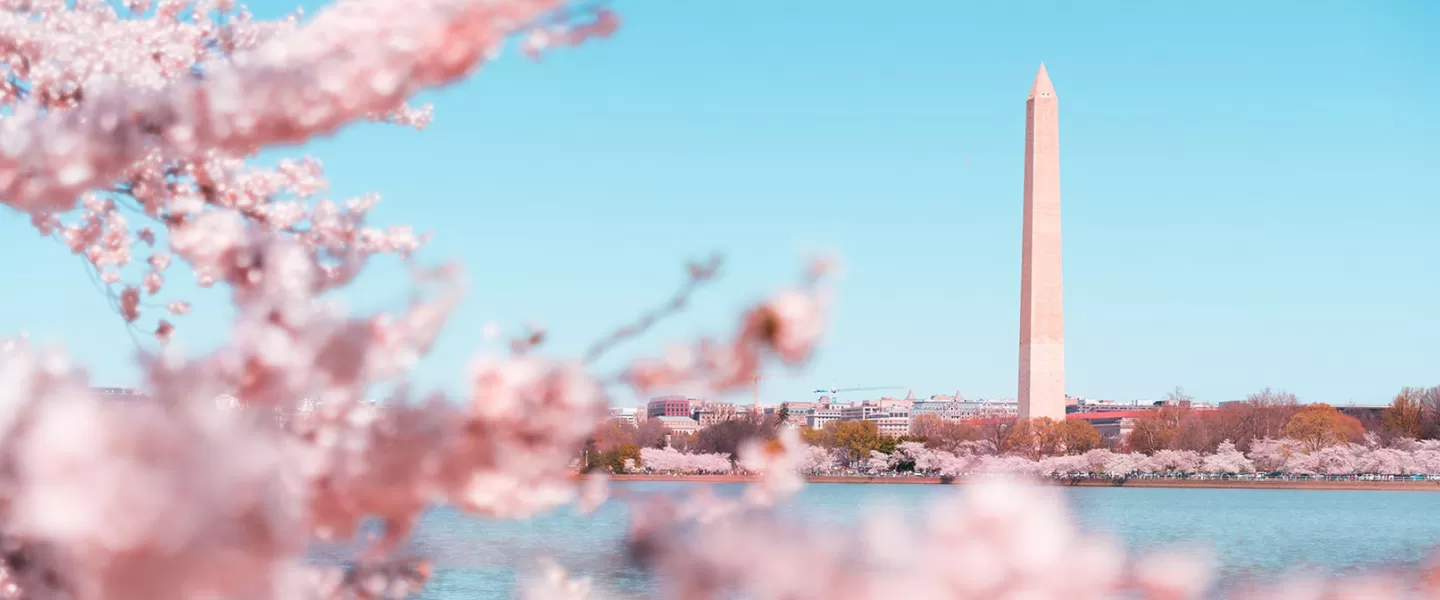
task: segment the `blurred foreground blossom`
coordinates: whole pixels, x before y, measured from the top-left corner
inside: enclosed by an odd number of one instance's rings
[[[872,515],[848,536],[832,529],[810,528],[779,521],[767,512],[739,511],[731,518],[707,522],[678,520],[664,524],[648,523],[631,539],[638,558],[674,588],[670,595],[680,598],[712,598],[734,592],[756,599],[987,598],[1106,598],[1131,584],[1121,548],[1110,538],[1080,534],[1067,518],[1065,503],[1057,490],[1019,483],[1006,479],[964,486],[955,496],[933,506],[921,522],[907,522],[883,513]]]
[[[594,593],[591,580],[587,577],[574,577],[565,569],[552,561],[544,561],[537,575],[526,581],[521,582],[517,596],[521,600],[600,600],[600,596]]]
[[[193,311],[186,300],[161,298],[178,265],[186,265],[199,285],[224,287],[236,313],[225,345],[199,356],[141,353],[145,396],[119,402],[99,398],[64,354],[14,339],[0,349],[0,598],[35,600],[387,600],[415,595],[433,574],[429,561],[401,551],[422,513],[438,503],[487,518],[523,518],[575,501],[592,509],[607,497],[603,479],[578,480],[570,468],[617,385],[638,393],[688,384],[718,395],[749,385],[768,361],[802,366],[819,345],[829,307],[828,261],[815,262],[798,283],[743,311],[730,337],[677,345],[660,358],[636,359],[610,377],[590,372],[596,358],[686,304],[694,287],[715,277],[719,259],[688,264],[686,283],[672,300],[604,339],[575,361],[541,356],[546,332],[537,326],[511,341],[509,354],[477,357],[463,398],[410,395],[408,373],[432,348],[459,298],[456,270],[411,268],[416,288],[440,283],[439,294],[416,293],[402,308],[365,315],[346,314],[330,294],[356,281],[372,257],[388,255],[410,262],[428,237],[404,225],[368,225],[376,195],[332,199],[321,162],[304,156],[261,164],[255,157],[369,120],[426,128],[434,112],[406,103],[416,93],[463,79],[514,42],[529,56],[613,34],[620,21],[604,4],[555,0],[340,0],[313,15],[263,21],[232,0],[0,0],[0,204],[26,214],[37,231],[84,260],[115,311],[133,328],[153,313],[177,318]],[[1054,492],[999,482],[966,487],[958,499],[936,506],[924,529],[877,515],[854,539],[774,521],[765,511],[800,488],[797,470],[830,463],[789,436],[776,447],[747,444],[739,459],[763,477],[739,500],[704,494],[637,514],[631,551],[684,600],[738,590],[757,598],[1086,598],[1133,592],[1157,598],[1187,598],[1202,593],[1209,572],[1193,556],[1161,554],[1132,564],[1109,539],[1076,532]],[[593,585],[553,565],[519,592],[526,598],[586,598]],[[316,540],[352,542],[358,549],[340,565],[313,565],[305,553]],[[176,324],[159,318],[152,331],[162,343],[176,338]],[[729,456],[712,455],[693,470],[730,469]],[[694,461],[654,449],[641,462]],[[1345,463],[1343,452],[1315,457],[1316,469]],[[953,468],[959,458],[916,456],[937,469]],[[377,385],[395,389],[381,405],[366,400]],[[982,470],[1007,471],[1017,462],[993,458]],[[1216,468],[1239,468],[1244,457],[1226,456]],[[381,525],[375,537],[361,537],[363,521]],[[236,410],[213,410],[221,394],[232,400]],[[1199,457],[1164,455],[1167,468]]]
[[[907,520],[884,510],[874,510],[849,528],[810,526],[783,519],[745,497],[725,500],[702,492],[680,502],[648,498],[638,513],[629,543],[632,556],[666,586],[664,597],[690,600],[741,597],[756,600],[864,600],[898,598],[925,600],[980,598],[1047,600],[1120,598],[1172,600],[1227,597],[1261,600],[1303,599],[1362,600],[1440,598],[1440,560],[1433,560],[1419,572],[1388,571],[1341,579],[1299,575],[1217,590],[1211,556],[1203,551],[1173,549],[1128,556],[1118,538],[1077,529],[1060,489],[1021,478],[997,476],[962,485],[933,505],[920,519]]]

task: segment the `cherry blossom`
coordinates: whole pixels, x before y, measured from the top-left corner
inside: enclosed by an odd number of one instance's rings
[[[329,256],[326,276],[342,279],[352,274],[340,264],[368,254],[412,255],[428,237],[404,226],[368,227],[363,221],[378,197],[328,199],[323,168],[313,157],[287,158],[266,166],[252,160],[258,149],[304,141],[360,120],[382,121],[422,128],[431,120],[432,108],[407,106],[406,97],[421,89],[453,82],[496,55],[509,38],[543,34],[546,44],[526,43],[529,51],[565,46],[614,33],[618,20],[609,9],[576,7],[563,0],[427,0],[419,3],[384,0],[341,0],[305,21],[299,13],[278,21],[260,21],[232,0],[167,0],[157,3],[127,1],[125,10],[107,2],[11,2],[0,15],[0,53],[4,53],[0,93],[0,202],[28,212],[37,229],[86,259],[121,317],[133,324],[151,306],[139,297],[161,295],[172,255],[189,262],[199,284],[211,285],[221,277],[214,264],[235,244],[239,223],[201,218],[218,212],[294,237]],[[155,332],[167,339],[175,327],[167,322]]]
[[[890,471],[895,464],[891,456],[877,451],[871,451],[870,457],[864,462],[864,467],[867,472],[874,474]]]
[[[1203,457],[1201,470],[1207,473],[1218,474],[1232,474],[1255,473],[1254,463],[1242,453],[1237,450],[1235,444],[1227,440],[1220,444],[1215,453]]]
[[[1153,473],[1194,473],[1200,471],[1202,459],[1199,453],[1192,451],[1167,450],[1158,451],[1147,459],[1148,465],[1142,470]]]
[[[262,162],[256,157],[370,121],[425,128],[434,109],[406,104],[415,93],[462,80],[514,42],[529,57],[614,33],[619,18],[605,6],[554,0],[341,0],[317,13],[263,22],[233,0],[0,0],[0,204],[26,214],[37,231],[83,259],[123,322],[188,314],[192,305],[167,293],[182,264],[199,285],[224,288],[236,312],[224,346],[193,357],[169,346],[140,356],[146,397],[116,403],[93,396],[83,370],[60,351],[10,339],[0,349],[0,597],[39,600],[161,600],[191,598],[375,599],[413,596],[433,574],[429,562],[401,550],[425,509],[440,503],[487,518],[523,518],[572,502],[592,510],[608,497],[605,478],[577,478],[571,465],[619,385],[641,394],[666,386],[695,385],[718,394],[744,387],[769,362],[801,366],[815,353],[830,305],[830,259],[812,262],[797,283],[743,309],[730,337],[678,344],[660,357],[636,357],[616,375],[591,373],[593,359],[685,306],[692,290],[716,274],[718,260],[692,263],[675,298],[604,338],[578,359],[543,355],[544,329],[531,327],[502,354],[476,355],[459,398],[411,391],[410,371],[426,356],[460,299],[457,269],[417,266],[426,235],[402,224],[371,225],[378,196],[333,197],[321,162],[301,155]],[[760,480],[738,499],[706,494],[636,513],[631,548],[638,559],[689,598],[731,587],[763,598],[980,597],[1102,597],[1125,589],[1168,599],[1203,594],[1209,572],[1196,557],[1158,553],[1133,562],[1109,539],[1078,532],[1055,492],[1006,482],[978,483],[938,506],[923,529],[880,515],[858,527],[852,538],[773,521],[765,511],[801,488],[799,472],[831,470],[838,457],[803,447],[792,431],[775,451],[754,441],[741,448],[739,463]],[[1034,461],[977,444],[954,453],[908,445],[898,450],[923,473],[990,476],[1195,471],[1210,463],[1186,452],[1141,456],[1103,452]],[[1348,446],[1307,454],[1285,441],[1262,440],[1249,458],[1257,467],[1359,472],[1393,469],[1440,473],[1440,443],[1405,441],[1388,448]],[[387,311],[353,315],[332,298],[381,254],[409,261],[413,301]],[[645,448],[639,465],[654,472],[729,473],[731,456]],[[520,592],[527,598],[585,598],[590,583],[551,564]],[[360,550],[345,567],[310,565],[305,554],[313,542],[358,542]],[[375,539],[357,539],[362,519],[380,520],[384,532]],[[174,337],[176,325],[157,318],[153,330],[162,341]],[[236,410],[214,410],[212,400],[221,394],[236,398]],[[893,468],[898,456],[870,456],[871,468]],[[380,404],[367,400],[376,388],[392,389]],[[275,421],[302,406],[306,414]]]
[[[729,454],[683,453],[672,448],[657,449],[653,448],[641,448],[641,464],[648,471],[666,473],[727,473],[733,470]]]
[[[747,500],[756,505],[766,506],[797,493],[805,481],[799,472],[808,457],[798,433],[792,429],[782,429],[778,438],[779,445],[778,450],[767,446],[755,439],[748,440],[740,447],[738,464],[747,471],[762,475],[759,481],[747,487],[745,492]]]
[[[921,442],[901,442],[892,455],[874,451],[866,458],[848,460],[838,451],[812,446],[801,447],[794,471],[806,475],[828,475],[845,466],[870,474],[892,473],[901,463],[912,463],[915,475],[955,477],[995,473],[1025,474],[1048,478],[1080,476],[1122,478],[1140,474],[1179,477],[1201,474],[1233,475],[1252,474],[1259,470],[1300,475],[1440,475],[1440,444],[1433,441],[1400,440],[1390,447],[1368,446],[1358,444],[1340,445],[1305,453],[1300,445],[1290,440],[1258,440],[1249,456],[1238,451],[1232,442],[1222,442],[1214,454],[1167,450],[1148,455],[1097,449],[1078,455],[1045,456],[1037,460],[1022,456],[957,452],[927,447]],[[688,455],[672,449],[648,451],[658,460],[645,466],[652,472],[687,472],[695,461],[710,460],[704,455]],[[982,446],[971,446],[966,449],[974,450]]]
[[[814,446],[805,446],[805,453],[801,465],[801,472],[808,474],[823,474],[835,470],[840,462],[833,451]]]
[[[517,597],[521,600],[590,600],[595,598],[592,580],[588,577],[574,577],[564,568],[553,561],[547,561],[542,564],[539,574],[522,583]]]

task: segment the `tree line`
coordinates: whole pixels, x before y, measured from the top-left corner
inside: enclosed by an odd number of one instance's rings
[[[1429,388],[1407,387],[1402,389],[1384,410],[1356,417],[1325,403],[1301,404],[1294,394],[1267,388],[1250,395],[1242,402],[1230,403],[1213,410],[1195,410],[1186,406],[1189,399],[1179,388],[1168,396],[1166,405],[1136,420],[1128,440],[1128,450],[1149,454],[1162,450],[1184,450],[1206,453],[1214,452],[1223,441],[1230,440],[1243,452],[1248,452],[1257,439],[1296,439],[1310,452],[1341,444],[1362,442],[1368,433],[1374,433],[1381,444],[1387,445],[1403,439],[1440,439],[1440,385]]]
[[[913,418],[909,435],[892,436],[882,433],[872,421],[833,421],[820,428],[802,430],[802,438],[807,445],[835,452],[846,462],[868,461],[875,453],[891,455],[905,442],[918,442],[927,448],[957,453],[1009,455],[1037,460],[1053,456],[1079,455],[1098,449],[1153,455],[1165,450],[1214,454],[1228,441],[1240,452],[1249,452],[1258,440],[1287,439],[1310,453],[1332,446],[1364,443],[1369,432],[1384,446],[1403,440],[1440,439],[1440,387],[1404,387],[1377,417],[1356,418],[1324,403],[1304,405],[1290,392],[1265,388],[1242,401],[1207,410],[1193,409],[1191,399],[1180,387],[1167,395],[1162,406],[1136,419],[1125,442],[1103,437],[1093,425],[1084,420],[1017,419],[983,419],[966,422],[922,414]],[[641,448],[672,448],[683,453],[736,455],[740,444],[751,437],[773,442],[789,413],[784,404],[776,414],[727,420],[691,434],[669,434],[661,423],[651,419],[634,425],[611,419],[600,426],[586,445],[584,468],[623,472],[626,459],[641,463]]]

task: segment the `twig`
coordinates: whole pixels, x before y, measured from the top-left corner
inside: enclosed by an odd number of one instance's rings
[[[591,345],[585,354],[585,363],[591,364],[620,343],[645,333],[659,321],[682,311],[693,294],[703,285],[714,279],[723,261],[719,254],[715,254],[702,263],[692,262],[687,265],[688,276],[685,282],[672,296],[668,302],[644,314],[637,320],[616,330]]]

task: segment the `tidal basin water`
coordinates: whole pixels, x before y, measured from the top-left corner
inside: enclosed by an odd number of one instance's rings
[[[1081,528],[1111,531],[1124,539],[1130,553],[1180,545],[1206,547],[1213,553],[1224,585],[1301,568],[1319,569],[1331,574],[1353,573],[1368,567],[1417,564],[1440,544],[1440,492],[1117,488],[1063,488]],[[437,575],[421,598],[447,600],[511,597],[518,578],[533,572],[542,557],[550,557],[573,571],[592,575],[597,589],[614,598],[651,597],[655,588],[644,574],[625,564],[623,545],[629,519],[625,504],[612,501],[590,516],[577,516],[567,510],[521,522],[498,522],[466,517],[445,509],[430,512],[415,537],[414,549],[433,557]],[[846,527],[868,508],[877,504],[895,507],[918,519],[939,495],[957,493],[955,486],[917,485],[811,484],[782,508],[789,516],[832,527]],[[614,483],[613,488],[630,493],[678,494],[702,484],[666,482]],[[741,484],[717,484],[717,493],[738,493]]]

